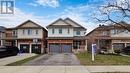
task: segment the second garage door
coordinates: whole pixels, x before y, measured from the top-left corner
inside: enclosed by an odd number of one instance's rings
[[[62,47],[62,52],[65,53],[71,53],[72,51],[72,46],[69,44],[63,44]]]
[[[40,54],[41,52],[41,44],[33,44],[31,45],[32,47],[32,53],[35,53]]]
[[[122,49],[126,46],[125,45],[124,43],[115,43],[114,42],[113,47],[115,50],[118,49]]]
[[[21,53],[29,53],[29,47],[30,49],[29,44],[20,44],[20,49]]]

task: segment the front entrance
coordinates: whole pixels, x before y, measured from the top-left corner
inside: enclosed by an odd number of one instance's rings
[[[107,51],[111,49],[111,40],[109,39],[97,39],[96,42],[98,49],[100,49],[104,51]]]

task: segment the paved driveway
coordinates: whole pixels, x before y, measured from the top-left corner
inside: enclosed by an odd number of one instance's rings
[[[25,65],[30,66],[43,66],[41,65],[46,66],[79,66],[80,64],[79,60],[78,60],[74,54],[70,53],[66,54],[47,54],[40,57],[25,64],[23,65],[27,66]]]

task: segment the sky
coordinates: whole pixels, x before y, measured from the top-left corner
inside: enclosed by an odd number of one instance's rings
[[[94,29],[95,28],[99,25],[93,18],[93,14],[97,12],[98,7],[107,3],[106,1],[114,1],[116,0],[14,0],[15,2],[15,11],[13,15],[0,15],[0,26],[4,26],[10,28],[15,27],[20,24],[28,20],[31,20],[35,22],[44,27],[45,27],[50,24],[56,20],[60,18],[62,18],[64,19],[68,17],[75,21],[76,22],[80,24],[86,28],[87,28],[87,33]],[[122,0],[118,0],[116,1],[121,1]]]

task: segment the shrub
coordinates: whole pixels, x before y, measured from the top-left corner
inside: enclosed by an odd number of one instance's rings
[[[121,49],[114,49],[114,51],[115,53],[120,54],[121,53]]]

